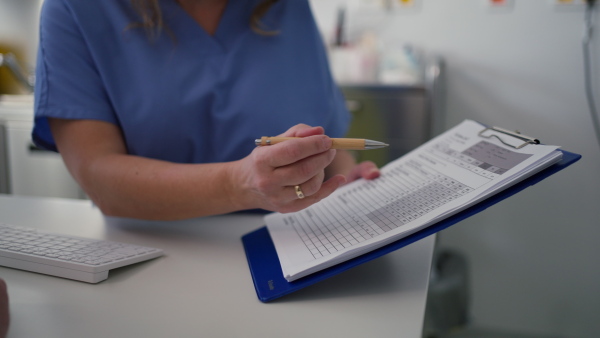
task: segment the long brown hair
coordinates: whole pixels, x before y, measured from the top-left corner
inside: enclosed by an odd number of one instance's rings
[[[140,27],[145,29],[148,37],[153,40],[166,28],[163,19],[159,4],[159,0],[130,0],[133,7],[141,18],[141,22],[134,23],[129,27]],[[272,35],[277,33],[277,32],[270,30],[262,23],[261,19],[271,7],[280,0],[262,0],[254,9],[249,23],[251,28],[258,34],[267,35]],[[240,0],[231,0],[235,2]]]

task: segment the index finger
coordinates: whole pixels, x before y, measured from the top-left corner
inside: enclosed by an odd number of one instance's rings
[[[304,124],[297,124],[289,129],[279,136],[292,137],[306,137],[314,135],[324,135],[324,128],[320,126],[314,127]]]
[[[330,138],[324,135],[315,135],[286,141],[266,147],[270,153],[267,163],[273,167],[279,167],[291,164],[308,157],[325,152],[331,148],[332,142]]]

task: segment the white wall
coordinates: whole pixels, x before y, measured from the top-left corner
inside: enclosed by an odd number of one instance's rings
[[[456,248],[467,254],[471,267],[472,293],[472,322],[474,326],[556,337],[596,337],[600,331],[600,150],[595,137],[585,98],[581,41],[583,29],[583,10],[557,11],[545,0],[516,1],[514,8],[506,13],[490,12],[477,0],[422,0],[421,8],[413,13],[397,11],[377,16],[363,8],[350,7],[349,24],[367,23],[387,44],[402,41],[442,55],[447,63],[446,127],[451,127],[466,118],[515,130],[540,138],[544,143],[561,145],[564,149],[583,154],[582,160],[563,172],[443,232],[440,246]],[[326,32],[332,27],[336,7],[342,0],[313,0],[312,4],[320,24]],[[598,26],[593,40],[594,80],[597,106],[600,106],[600,3],[593,14]],[[352,6],[361,0],[350,0]]]
[[[38,34],[39,12],[42,0],[0,0],[0,46],[12,46],[18,48],[24,55],[24,60],[20,60],[30,67],[34,67],[37,50],[38,38]]]

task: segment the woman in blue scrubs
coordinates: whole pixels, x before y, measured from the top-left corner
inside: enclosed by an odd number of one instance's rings
[[[101,1],[45,0],[42,10],[38,61],[36,72],[34,141],[39,146],[60,152],[70,172],[93,201],[106,215],[150,219],[180,219],[256,208],[284,212],[297,211],[324,198],[345,182],[361,177],[372,179],[380,174],[371,162],[356,164],[348,152],[332,150],[329,137],[343,137],[349,124],[349,116],[342,96],[331,77],[324,48],[307,0],[107,0]],[[278,134],[302,138],[267,147],[255,147],[254,139]]]

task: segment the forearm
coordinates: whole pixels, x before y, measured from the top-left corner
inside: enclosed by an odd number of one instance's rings
[[[191,164],[179,164],[122,154],[110,154],[94,160],[79,169],[75,176],[89,196],[105,214],[113,216],[161,220],[174,219],[181,219],[226,213],[255,206],[241,204],[232,192],[234,188],[231,175],[231,167],[237,163]]]
[[[179,219],[224,213],[245,208],[248,201],[233,200],[230,187],[236,185],[232,181],[231,168],[237,166],[238,162],[208,164],[181,164],[136,156],[128,154],[119,128],[111,123],[89,120],[72,120],[50,119],[50,126],[64,161],[71,174],[97,206],[107,215],[125,217],[149,219]]]

